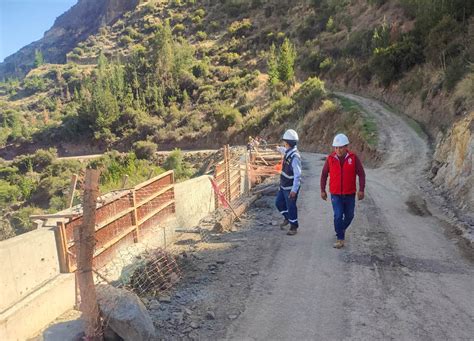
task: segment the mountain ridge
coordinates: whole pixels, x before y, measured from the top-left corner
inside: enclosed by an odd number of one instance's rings
[[[51,63],[66,63],[66,54],[74,48],[77,44],[98,31],[99,28],[110,24],[124,13],[135,8],[138,4],[140,0],[106,0],[102,1],[88,0],[80,0],[68,10],[57,18],[51,28],[45,32],[43,38],[31,43],[9,56],[5,58],[4,62],[0,63],[0,79],[6,79],[11,77],[24,76],[34,67],[35,51],[41,51],[46,62]]]

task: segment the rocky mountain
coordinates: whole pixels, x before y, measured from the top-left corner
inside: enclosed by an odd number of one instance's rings
[[[126,12],[135,8],[140,0],[80,0],[72,8],[57,18],[53,26],[45,33],[43,38],[24,47],[12,55],[6,58],[4,62],[0,64],[0,79],[4,79],[15,76],[23,76],[29,72],[33,67],[36,49],[41,51],[47,63],[66,63],[66,53],[72,50],[79,43],[98,31],[100,27],[109,25]]]

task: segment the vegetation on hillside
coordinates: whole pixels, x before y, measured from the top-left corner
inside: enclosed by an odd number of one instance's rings
[[[354,84],[360,87],[377,86],[398,91],[407,96],[416,96],[423,106],[440,94],[450,99],[453,112],[460,115],[474,106],[474,22],[472,1],[452,0],[370,0],[298,0],[289,2],[278,0],[224,0],[212,2],[195,0],[148,0],[77,45],[67,56],[65,65],[49,65],[39,50],[35,54],[35,67],[24,79],[7,79],[0,83],[0,147],[33,144],[46,148],[31,155],[19,156],[11,163],[3,162],[0,166],[0,227],[7,235],[27,230],[30,226],[26,217],[35,212],[53,212],[65,208],[65,196],[71,174],[79,172],[87,165],[76,162],[57,161],[55,150],[47,148],[66,142],[81,141],[86,151],[92,145],[103,151],[116,149],[129,154],[108,153],[100,162],[103,168],[102,191],[119,187],[123,174],[129,174],[131,183],[145,179],[151,170],[157,174],[163,170],[153,163],[154,152],[161,146],[178,144],[199,146],[200,141],[243,142],[249,135],[262,134],[269,138],[276,137],[286,128],[296,126],[305,135],[322,143],[334,132],[346,131],[370,150],[377,144],[377,132],[373,121],[358,108],[346,100],[332,96],[325,86],[325,80]],[[180,151],[174,151],[163,167],[175,170],[178,178],[187,178],[193,172],[183,163]]]
[[[74,205],[79,204],[84,172],[87,167],[93,166],[101,170],[100,185],[100,190],[102,194],[122,188],[124,176],[127,176],[127,188],[135,185],[161,173],[165,170],[174,170],[177,180],[183,180],[192,176],[195,170],[183,160],[182,152],[178,149],[174,150],[165,161],[162,168],[158,166],[154,155],[147,155],[147,159],[141,159],[133,152],[122,154],[115,151],[104,154],[101,158],[88,162],[82,162],[75,160],[61,160],[57,158],[56,149],[39,149],[35,154],[19,156],[11,162],[0,162],[0,240],[28,231],[34,227],[29,217],[33,214],[54,213],[67,208],[72,174],[79,174],[78,190],[73,201]],[[137,150],[152,147],[149,143],[137,144]]]

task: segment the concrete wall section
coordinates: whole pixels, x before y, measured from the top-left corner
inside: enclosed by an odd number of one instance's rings
[[[5,311],[0,314],[0,340],[5,341],[22,341],[32,337],[57,317],[69,310],[74,306],[75,300],[75,274],[59,274],[40,288],[27,296]]]
[[[40,229],[0,242],[0,272],[1,276],[0,287],[0,313],[1,313],[36,289],[56,276],[59,272],[59,265],[57,253],[55,235],[53,230],[45,229]]]
[[[211,176],[202,176],[197,178],[191,179],[175,185],[176,216],[178,227],[183,228],[190,228],[196,226],[202,218],[206,216],[211,212],[215,210],[215,203],[214,194],[210,180]]]

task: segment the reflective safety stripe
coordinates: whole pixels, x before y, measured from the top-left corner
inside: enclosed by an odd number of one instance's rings
[[[292,188],[292,186],[289,186],[285,187],[281,186],[281,189],[286,190],[291,190]]]
[[[298,219],[293,220],[289,219],[288,220],[289,222],[294,223],[298,222]]]
[[[288,213],[288,210],[284,211],[280,211],[281,214]]]
[[[290,179],[294,179],[294,176],[291,176],[287,174],[283,171],[282,170],[281,175],[282,175],[287,178]]]

